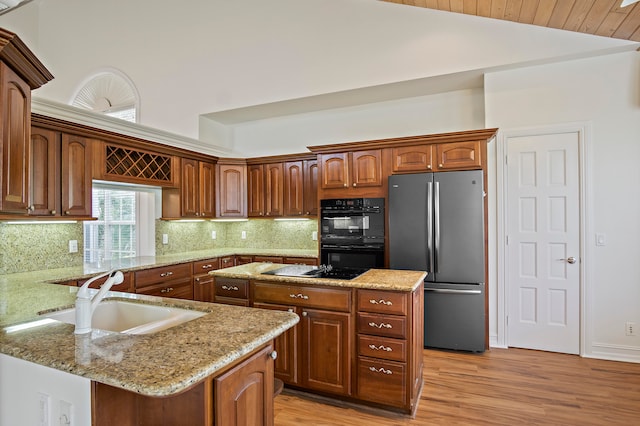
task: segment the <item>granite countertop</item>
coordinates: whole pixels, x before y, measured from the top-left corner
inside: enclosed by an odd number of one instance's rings
[[[149,396],[165,396],[180,392],[232,364],[296,324],[300,318],[292,313],[165,298],[112,291],[106,297],[204,311],[206,315],[168,329],[145,335],[133,335],[95,330],[89,335],[80,336],[74,335],[74,325],[57,322],[37,325],[41,313],[73,306],[78,288],[49,283],[57,281],[86,278],[98,274],[101,270],[78,267],[0,275],[0,353],[4,354]],[[105,265],[104,270],[113,269],[134,270],[193,261],[234,254],[245,254],[240,250],[223,249],[193,252],[176,255],[129,260],[127,265]],[[246,250],[247,254],[306,257],[316,257],[313,253],[306,254],[294,249],[290,255],[281,250]],[[18,325],[33,326],[20,331],[12,331],[11,326]]]
[[[379,269],[371,269],[357,277],[350,280],[304,277],[296,277],[272,275],[263,275],[264,272],[271,271],[287,265],[272,263],[263,263],[256,262],[212,271],[208,274],[219,277],[246,279],[276,282],[287,284],[305,284],[352,288],[401,291],[412,292],[422,284],[427,272],[417,271]]]

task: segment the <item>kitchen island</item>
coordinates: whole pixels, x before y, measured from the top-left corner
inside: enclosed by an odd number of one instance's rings
[[[90,335],[74,335],[74,325],[54,321],[42,323],[41,313],[54,309],[73,305],[77,288],[31,281],[22,281],[14,276],[2,276],[0,281],[0,373],[3,377],[0,398],[3,405],[0,423],[12,424],[9,409],[35,411],[38,406],[38,389],[30,389],[35,398],[30,406],[15,393],[19,383],[10,381],[13,360],[27,361],[29,365],[41,366],[87,380],[91,386],[91,419],[76,419],[74,424],[214,424],[222,424],[222,410],[227,410],[235,387],[247,377],[261,377],[253,391],[263,393],[265,404],[259,407],[265,424],[272,422],[273,357],[272,340],[299,321],[295,314],[117,292],[111,292],[108,297],[144,303],[177,307],[205,312],[203,316],[168,329],[149,334],[135,335],[94,330]],[[57,398],[44,393],[45,402]],[[226,412],[224,419],[232,419],[231,413]],[[19,405],[11,407],[12,400]]]
[[[231,303],[242,302],[254,307],[297,313],[301,319],[300,323],[275,339],[275,348],[279,355],[275,365],[275,376],[284,382],[287,388],[347,401],[410,414],[415,413],[422,388],[423,348],[423,282],[426,272],[371,269],[350,280],[273,274],[275,270],[292,266],[272,263],[252,263],[208,272],[215,278],[216,301]]]

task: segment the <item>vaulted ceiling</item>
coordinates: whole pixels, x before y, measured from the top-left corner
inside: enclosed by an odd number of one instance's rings
[[[621,0],[381,0],[387,2],[491,18],[597,35],[640,42],[640,2],[620,8]]]

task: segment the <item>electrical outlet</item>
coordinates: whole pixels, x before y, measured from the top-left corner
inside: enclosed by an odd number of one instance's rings
[[[212,231],[211,232],[211,238],[215,240],[217,238],[217,234],[215,230],[214,230]]]
[[[162,243],[163,245],[167,245],[169,241],[168,242],[169,238],[168,240],[168,234],[162,234]]]
[[[636,336],[636,324],[633,322],[626,322],[625,325],[625,330],[626,336]]]
[[[60,410],[59,425],[72,425],[72,404],[66,401],[60,400]]]
[[[246,231],[241,231],[241,239],[246,239],[247,237]]]
[[[318,237],[318,235],[317,231],[312,231],[312,237],[311,237],[313,241],[317,241]]]
[[[78,241],[76,240],[69,240],[69,253],[77,253],[78,251]]]
[[[46,394],[42,393],[38,393],[38,419],[37,426],[50,426],[49,418],[50,420],[50,396]]]

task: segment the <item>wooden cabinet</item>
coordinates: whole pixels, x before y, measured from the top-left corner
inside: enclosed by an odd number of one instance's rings
[[[340,153],[320,154],[320,162],[322,177],[321,188],[328,189],[367,187],[375,187],[383,185],[382,167],[382,153],[380,149],[366,150]]]
[[[416,406],[422,383],[422,366],[423,328],[422,324],[423,308],[422,286],[411,293],[371,290],[357,290],[356,306],[357,310],[357,384],[356,396],[360,399],[398,408],[411,412]]]
[[[192,267],[191,263],[184,263],[175,265],[153,268],[135,272],[135,279],[136,293],[165,297],[188,299],[193,299],[192,271]]]
[[[481,141],[467,141],[463,142],[441,144],[437,144],[435,148],[436,152],[437,170],[455,170],[478,169],[482,168]]]
[[[290,310],[300,316],[301,322],[276,339],[276,345],[282,358],[281,362],[276,364],[275,375],[289,385],[299,385],[307,389],[327,392],[338,395],[351,395],[351,341],[350,334],[352,317],[351,310],[351,290],[322,287],[318,286],[282,285],[258,281],[253,281],[252,286],[254,307],[281,310]]]
[[[193,426],[234,426],[251,425],[272,426],[274,421],[273,402],[273,359],[276,355],[273,350],[273,343],[269,342],[256,350],[234,366],[214,377],[208,377],[181,393],[166,397],[149,397],[127,390],[91,381],[91,400],[92,426],[109,426],[113,425],[126,426],[151,425],[158,426],[188,425]]]
[[[210,218],[214,217],[215,206],[214,189],[214,164],[187,158],[182,158],[181,163],[181,193],[182,217],[193,217]]]
[[[127,292],[134,293],[135,291],[134,274],[131,272],[123,272],[124,278],[123,282],[120,284],[112,286],[112,291]],[[108,277],[106,276],[99,279],[90,284],[90,288],[99,289],[102,285],[106,281]],[[88,279],[82,279],[84,280],[72,281],[79,287],[85,284]]]
[[[247,171],[246,164],[238,163],[227,163],[219,162],[216,166],[216,217],[247,217],[247,197],[246,193],[247,181]]]
[[[284,193],[283,210],[285,216],[300,216],[306,214],[304,202],[305,187],[304,184],[304,166],[303,161],[290,161],[284,163]]]
[[[29,201],[30,150],[29,146],[31,95],[31,88],[16,72],[0,60],[0,111],[2,111],[2,118],[0,122],[0,149],[2,156],[0,160],[0,212],[26,215]]]
[[[289,264],[313,265],[317,265],[318,264],[318,260],[317,258],[295,257],[285,257],[282,263]]]
[[[283,263],[283,258],[279,256],[266,256],[254,255],[253,257],[253,261],[256,262],[262,262],[279,263]]]
[[[92,164],[91,141],[83,137],[62,133],[61,140],[61,215],[65,217],[70,217],[74,216],[85,217],[91,216],[92,210],[91,206],[92,194]]]
[[[265,426],[272,426],[274,419],[273,392],[274,388],[273,373],[274,358],[278,355],[273,351],[273,345],[267,345],[245,361],[222,375],[213,381],[213,388],[215,412],[215,418],[214,425],[219,426],[242,426],[246,425]]]
[[[318,216],[318,182],[319,176],[317,159],[312,160],[303,160],[304,173],[303,176],[303,210],[307,216]]]
[[[278,163],[252,164],[248,166],[248,216],[253,217],[277,217],[283,215],[283,205],[284,173],[283,164],[279,162]]]
[[[391,149],[392,153],[392,171],[395,173],[410,172],[422,172],[431,171],[433,167],[432,150],[433,145],[415,145],[413,146],[405,146],[395,147]]]
[[[219,258],[205,259],[207,260],[196,261],[192,263],[193,285],[193,295],[195,300],[206,302],[214,302],[215,292],[214,284],[215,280],[213,276],[209,275],[208,272],[212,270],[219,269],[220,263]]]
[[[91,205],[92,199],[92,141],[80,136],[63,133],[46,128],[32,127],[30,139],[31,161],[31,178],[29,215],[34,216],[86,218],[91,217],[92,211]]]
[[[249,283],[247,280],[227,278],[219,278],[219,277],[214,280],[214,302],[239,306],[250,306],[249,297]]]
[[[241,265],[251,263],[254,261],[254,257],[251,255],[236,255],[235,258],[235,265]]]

